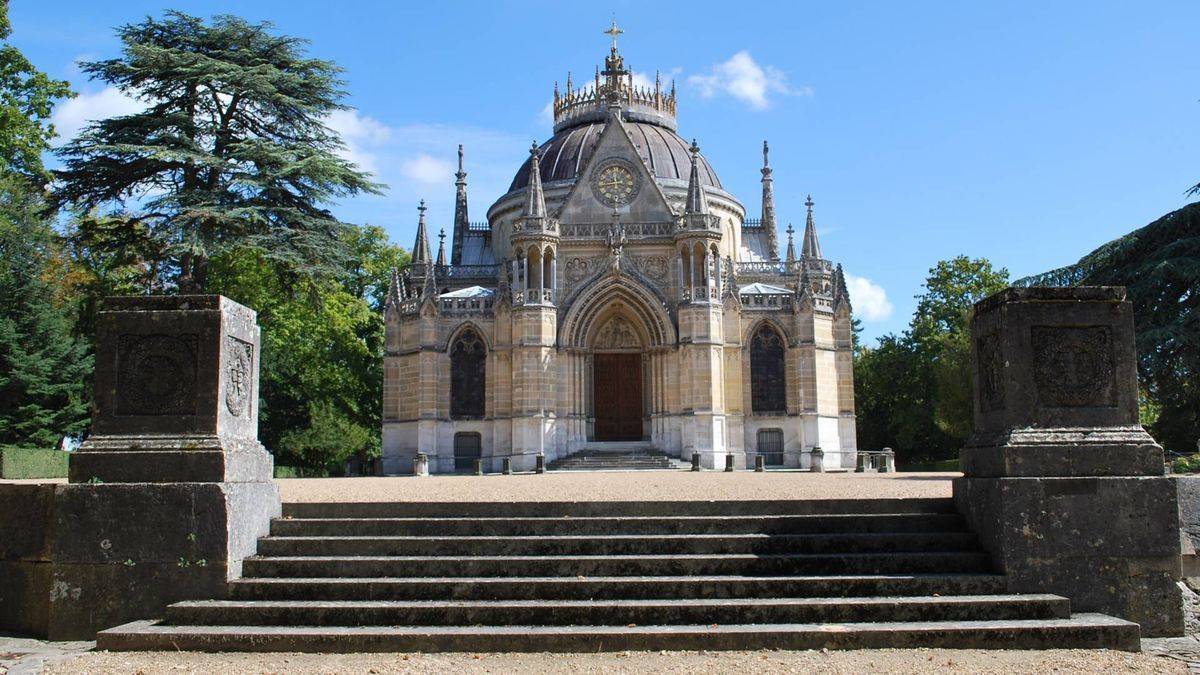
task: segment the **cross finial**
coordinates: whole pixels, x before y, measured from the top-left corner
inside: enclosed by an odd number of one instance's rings
[[[617,51],[617,40],[619,35],[623,34],[624,31],[618,27],[614,17],[608,30],[604,31],[604,33],[610,36],[612,41],[612,45],[611,48],[614,53]]]
[[[810,193],[807,197],[805,204],[809,213],[811,214],[814,203]]]
[[[421,199],[419,203],[418,210],[423,218],[426,209],[427,211],[425,200]]]

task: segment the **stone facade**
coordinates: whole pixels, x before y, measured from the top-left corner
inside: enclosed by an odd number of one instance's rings
[[[972,328],[975,370],[975,432],[960,455],[965,476],[956,481],[954,493],[959,507],[1006,578],[1011,592],[1055,593],[1071,598],[1073,611],[1108,613],[1139,623],[1147,636],[1178,635],[1183,629],[1180,601],[1180,523],[1176,499],[1176,481],[1164,476],[1163,451],[1138,423],[1137,387],[1132,310],[1122,287],[1009,289],[976,304]]]
[[[796,256],[790,230],[786,258],[778,254],[772,172],[764,143],[762,220],[747,220],[745,206],[723,188],[705,159],[675,134],[675,91],[636,89],[615,43],[592,87],[555,94],[555,136],[534,149],[508,192],[491,205],[486,224],[470,224],[466,214],[466,177],[460,153],[451,265],[443,247],[433,256],[422,207],[412,265],[394,275],[387,305],[383,432],[384,471],[389,474],[411,473],[417,453],[428,454],[433,472],[467,471],[480,456],[487,471],[498,471],[507,457],[514,471],[531,470],[539,453],[549,462],[598,441],[641,441],[685,460],[698,453],[705,468],[724,468],[727,453],[738,467],[753,466],[755,453],[766,453],[767,463],[807,468],[813,447],[823,448],[825,468],[854,467],[856,458],[850,303],[842,270],[821,256],[810,201],[802,255]],[[485,356],[478,360],[463,342],[484,344]]]

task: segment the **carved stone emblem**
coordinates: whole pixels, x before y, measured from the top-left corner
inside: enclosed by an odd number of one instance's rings
[[[1034,326],[1031,330],[1031,343],[1034,360],[1034,380],[1036,384],[1039,404],[1044,407],[1082,407],[1114,405],[1114,373],[1110,329],[1105,326],[1075,327],[1047,326]]]
[[[226,344],[225,403],[230,413],[237,417],[245,416],[248,410],[252,387],[253,365],[253,345],[227,335]]]
[[[190,415],[195,413],[196,398],[197,334],[164,335],[160,334],[142,335],[125,334],[118,338],[116,413],[120,415]]]
[[[568,261],[565,269],[566,275],[568,280],[576,283],[582,280],[586,276],[588,269],[588,265],[587,261],[580,257],[576,257]]]
[[[661,281],[666,277],[668,269],[668,263],[666,258],[661,256],[651,256],[643,259],[642,270],[646,276],[657,281]]]
[[[620,349],[639,348],[641,344],[636,332],[626,319],[619,317],[614,317],[607,322],[597,334],[593,347],[595,349]]]
[[[1003,363],[998,335],[994,333],[990,333],[977,337],[978,380],[980,395],[980,402],[982,410],[986,412],[1004,408],[1004,390],[1002,384]]]

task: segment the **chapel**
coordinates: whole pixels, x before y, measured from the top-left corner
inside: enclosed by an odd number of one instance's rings
[[[696,141],[687,142],[677,133],[675,84],[639,87],[619,51],[614,23],[611,50],[592,81],[578,88],[568,74],[565,89],[553,88],[553,136],[533,148],[508,189],[487,211],[485,223],[469,221],[463,149],[460,145],[450,253],[443,233],[434,256],[422,201],[411,264],[393,272],[385,309],[386,341],[382,436],[384,473],[411,473],[418,453],[426,455],[431,473],[470,472],[480,459],[485,471],[499,471],[506,457],[513,471],[532,470],[541,454],[547,464],[598,448],[643,448],[688,462],[697,454],[704,468],[750,467],[761,454],[767,466],[809,468],[816,448],[825,468],[854,467],[856,456],[851,305],[842,268],[826,259],[819,244],[810,196],[799,252],[789,224],[785,249],[781,255],[768,144],[762,143],[761,211],[752,219],[740,199],[726,191]]]

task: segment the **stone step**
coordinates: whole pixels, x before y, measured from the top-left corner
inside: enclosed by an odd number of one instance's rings
[[[877,533],[781,535],[775,534],[633,535],[493,536],[426,537],[420,536],[362,537],[340,536],[314,537],[267,537],[259,540],[257,551],[262,556],[332,556],[531,555],[598,555],[663,554],[927,552],[932,551],[974,551],[979,548],[976,536],[967,532],[952,533]]]
[[[245,600],[499,600],[729,598],[996,595],[1006,593],[1006,578],[997,574],[896,574],[891,575],[781,576],[774,577],[677,575],[661,576],[516,577],[252,578],[235,579],[229,583],[230,598]]]
[[[296,652],[582,652],[639,650],[874,649],[891,648],[1118,649],[1136,652],[1140,647],[1138,625],[1103,615],[1081,614],[1065,619],[874,623],[627,626],[407,626],[385,627],[171,626],[142,620],[98,633],[97,649],[116,651],[153,650]]]
[[[879,532],[960,532],[966,530],[962,517],[956,514],[896,514],[834,515],[673,516],[669,517],[604,516],[596,517],[443,518],[439,517],[389,518],[283,518],[272,521],[271,534],[277,536],[519,536],[582,534],[739,534],[754,533],[799,534]]]
[[[295,518],[466,517],[609,517],[790,515],[955,514],[954,500],[947,498],[921,498],[917,499],[847,499],[767,500],[663,501],[502,502],[475,501],[467,502],[356,502],[306,503],[288,502],[283,505],[283,516]]]
[[[243,561],[243,575],[250,577],[301,577],[508,576],[636,576],[678,574],[714,575],[789,575],[983,572],[989,570],[988,556],[981,552],[920,552],[916,553],[812,554],[645,555],[579,556],[371,556],[250,557]]]
[[[985,596],[918,597],[722,599],[708,600],[645,600],[409,601],[246,601],[206,600],[175,603],[169,607],[163,623],[178,625],[331,626],[458,625],[637,625],[783,623],[839,623],[1069,618],[1071,605],[1067,599],[1051,595],[989,595]]]

